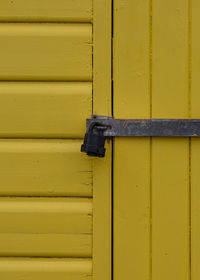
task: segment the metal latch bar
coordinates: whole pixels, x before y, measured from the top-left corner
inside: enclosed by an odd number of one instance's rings
[[[111,117],[93,115],[91,119],[87,119],[87,131],[91,124],[98,121],[100,127],[107,127],[103,131],[103,136],[108,137],[148,137],[152,136],[161,137],[200,137],[200,119],[115,119]]]
[[[111,117],[93,115],[91,119],[87,119],[87,131],[85,135],[84,142],[81,147],[81,151],[87,154],[88,156],[103,157],[105,156],[105,143],[106,137],[155,137],[200,137],[200,119],[115,119]]]

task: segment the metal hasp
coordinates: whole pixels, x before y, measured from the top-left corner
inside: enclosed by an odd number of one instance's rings
[[[87,131],[86,135],[87,137],[89,130],[91,134],[91,126],[94,128],[94,124],[96,123],[98,127],[97,131],[101,130],[101,133],[93,131],[92,133],[96,135],[100,135],[99,137],[153,137],[200,137],[200,119],[115,119],[111,117],[103,116],[99,116],[93,115],[91,119],[87,119]],[[86,152],[83,147],[88,147],[87,142],[86,136],[85,141],[81,151]],[[98,156],[100,155],[91,154],[89,150],[87,155]],[[102,158],[104,155],[101,154]]]

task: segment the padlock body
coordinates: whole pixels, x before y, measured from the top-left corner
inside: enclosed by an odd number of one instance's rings
[[[89,156],[104,157],[105,155],[105,147],[104,149],[105,141],[105,137],[102,135],[95,134],[92,132],[87,132],[84,139],[84,143],[81,147],[81,152],[85,152]]]

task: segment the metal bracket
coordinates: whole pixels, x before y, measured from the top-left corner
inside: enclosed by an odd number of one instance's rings
[[[97,122],[105,129],[103,132],[103,136],[108,137],[116,137],[120,136],[125,137],[147,137],[151,136],[164,137],[200,137],[200,119],[115,119],[111,117],[103,116],[93,115],[91,119],[87,119],[87,131],[92,122]],[[104,128],[107,127],[107,129]]]

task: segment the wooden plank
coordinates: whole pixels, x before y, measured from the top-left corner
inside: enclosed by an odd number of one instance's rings
[[[200,181],[199,163],[200,161],[200,139],[191,139],[191,279],[198,280],[200,276],[200,268],[199,264],[200,256],[200,238],[199,240],[200,232],[200,187],[199,189]],[[193,0],[191,3],[191,35],[191,57],[190,55],[191,67],[190,71],[191,79],[191,117],[195,117],[200,118],[200,94],[199,96],[200,86],[199,74],[200,68],[200,54],[199,50],[200,46],[199,29],[200,20],[199,16],[200,8],[200,2],[197,0]]]
[[[114,280],[129,279],[138,279],[143,280],[150,279],[150,219],[150,143],[149,139],[123,138],[115,138],[114,143],[114,233]],[[139,1],[133,0],[125,1],[115,0],[114,3],[114,104],[114,118],[150,118],[149,62],[149,1]]]
[[[86,81],[90,81],[92,77],[92,28],[91,24],[45,24],[35,23],[31,24],[21,23],[0,23],[0,39],[1,43],[0,50],[0,58],[1,62],[0,75],[0,80],[58,80],[71,81],[75,80]]]
[[[149,141],[146,139],[135,139],[133,140],[125,138],[125,139],[116,141],[114,147],[114,164],[115,168],[114,175],[114,245],[114,278],[121,280],[124,274],[127,278],[130,275],[139,276],[143,279],[147,279],[150,272],[149,268],[150,246],[149,242],[150,226],[150,209],[149,211],[150,200],[149,181],[150,183],[149,170],[150,155],[149,148]]]
[[[176,279],[188,280],[190,272],[189,261],[190,257],[189,252],[189,142],[187,138],[177,139],[154,138],[152,141],[152,276],[154,280],[178,280]],[[189,118],[188,98],[189,97],[188,70],[188,1],[173,0],[165,1],[155,0],[153,2],[152,47],[152,118]]]
[[[78,234],[82,233],[87,234],[91,233],[92,227],[91,228],[92,216],[92,203],[91,199],[85,198],[20,198],[0,197],[0,214],[1,224],[0,233],[15,233],[30,234],[34,233],[43,234],[51,233],[58,234]]]
[[[155,118],[188,118],[188,40],[188,0],[174,0],[164,1],[164,3],[158,0],[154,0],[153,7],[153,26],[152,30],[153,38],[152,42],[153,44],[152,50],[153,56],[153,74],[153,85],[152,104],[153,114]]]
[[[1,13],[0,16],[0,21],[29,22],[39,21],[40,22],[91,22],[92,18],[92,0],[60,0],[56,1],[52,0],[34,0],[28,1],[24,0],[12,1],[0,0],[0,9]]]
[[[92,203],[91,199],[83,198],[7,198],[0,198],[0,218],[1,222],[0,235],[0,256],[12,256],[61,257],[91,257],[91,243],[92,221]]]
[[[112,234],[111,230],[112,226],[112,181],[111,177],[112,171],[112,143],[107,141],[106,146],[106,156],[102,159],[93,159],[93,238],[93,280],[112,280]],[[112,34],[111,30],[112,26],[112,0],[95,0],[93,4],[94,6],[93,35],[93,42],[94,46],[93,51],[93,113],[101,115],[111,115],[111,106],[112,102],[111,97],[112,93],[111,92],[111,45]]]
[[[92,196],[92,166],[91,159],[80,152],[81,140],[13,140],[15,139],[5,140],[0,139],[0,172],[1,182],[0,195],[3,196],[81,196]]]
[[[89,83],[50,83],[20,82],[0,82],[0,137],[14,137],[47,138],[51,137],[56,138],[80,138],[84,136],[85,130],[85,120],[90,117],[92,109],[92,85]]]
[[[105,115],[111,115],[111,111],[112,105],[111,95],[112,77],[111,78],[112,70],[112,59],[111,55],[112,49],[112,5],[111,0],[94,0],[94,11],[93,34],[94,51],[93,56],[93,89],[94,93],[93,98],[93,110],[94,114]],[[104,50],[102,58],[102,49]]]
[[[180,139],[174,138],[168,139],[162,138],[154,138],[152,145],[152,227],[152,265],[153,279],[157,280],[160,279],[189,279],[189,200],[188,181],[189,177],[188,168],[189,164],[188,157],[189,152],[187,139]]]
[[[200,157],[200,139],[192,139],[191,144],[191,276],[193,280],[195,280],[199,279],[200,271],[199,265],[200,253],[200,241],[199,237],[200,231],[200,192],[199,188],[200,182],[199,165]],[[195,52],[193,52],[193,56],[195,54],[196,60],[197,58],[197,54],[196,56]],[[192,96],[194,96],[194,92],[192,90]]]
[[[92,253],[92,238],[91,234],[66,234],[50,233],[46,234],[32,233],[0,233],[0,256],[7,257],[69,257],[91,257]]]
[[[200,102],[199,91],[200,86],[199,75],[200,65],[199,63],[200,59],[199,46],[200,48],[199,29],[198,31],[199,27],[200,20],[199,16],[200,6],[200,2],[197,0],[192,0],[191,9],[191,38],[191,49],[192,51],[190,59],[191,61],[191,65],[190,74],[192,74],[191,79],[191,117],[200,118],[199,107]]]
[[[63,280],[92,280],[92,263],[90,259],[55,259],[51,258],[47,259],[36,259],[14,258],[0,258],[0,275],[1,279],[8,280],[20,280],[25,278],[27,280],[58,280],[56,279]]]
[[[125,2],[120,0],[115,0],[114,9],[115,14],[114,19],[114,59],[114,79],[114,112],[116,118],[139,118],[147,118],[150,114],[150,107],[149,103],[150,99],[149,84],[149,4],[143,0],[139,4],[137,0],[129,0]],[[129,33],[131,27],[134,32]]]

